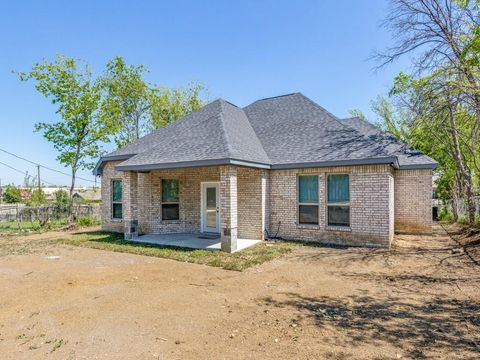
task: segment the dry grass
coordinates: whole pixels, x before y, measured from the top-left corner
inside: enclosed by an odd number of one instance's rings
[[[293,242],[279,242],[268,244],[263,243],[233,254],[217,251],[202,250],[169,246],[130,242],[123,239],[123,235],[110,233],[98,232],[76,234],[69,238],[54,240],[58,243],[89,248],[157,257],[224,268],[224,269],[240,271],[263,263],[285,255],[302,244]]]

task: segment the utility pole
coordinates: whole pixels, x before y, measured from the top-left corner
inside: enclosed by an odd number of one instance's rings
[[[40,173],[40,165],[37,165],[37,169],[38,183],[38,187],[39,193],[41,192],[41,188]]]
[[[2,203],[3,195],[3,191],[2,187],[1,178],[0,179],[0,206]]]

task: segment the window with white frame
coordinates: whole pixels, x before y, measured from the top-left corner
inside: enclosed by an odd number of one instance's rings
[[[179,183],[178,179],[163,179],[161,184],[162,188],[162,220],[179,220]]]
[[[122,202],[122,180],[114,179],[112,182],[112,218],[115,219],[122,219],[123,215]]]
[[[298,175],[298,224],[305,224],[318,225],[319,221],[318,212],[319,199],[318,194],[318,175]]]
[[[349,174],[332,174],[327,176],[327,222],[328,226],[350,227],[350,202],[349,179]]]

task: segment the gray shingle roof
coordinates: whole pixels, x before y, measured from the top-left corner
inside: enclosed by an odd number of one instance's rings
[[[391,136],[354,119],[341,120],[336,117],[300,93],[259,100],[242,109],[226,101],[219,99],[165,127],[154,131],[133,143],[115,151],[100,159],[94,172],[100,175],[103,162],[111,160],[125,160],[116,168],[120,170],[149,170],[153,169],[226,164],[236,164],[259,167],[276,168],[347,165],[377,163],[392,163],[398,166],[399,159],[405,165],[412,164],[418,166],[425,165],[432,166],[432,160],[424,155],[408,156],[402,149],[399,142],[392,141]]]
[[[223,100],[217,100],[188,115],[180,120],[160,129],[132,144],[111,154],[113,156],[132,153],[137,154],[120,164],[119,169],[136,167],[143,169],[186,166],[195,162],[206,165],[219,163],[229,163],[231,159],[235,160],[263,164],[268,167],[269,160],[249,122],[243,110]]]
[[[383,131],[367,121],[357,117],[341,120],[349,126],[356,129],[368,137],[382,146],[388,154],[397,156],[400,168],[434,168],[438,165],[436,161],[420,152],[409,147],[389,133],[385,131]]]

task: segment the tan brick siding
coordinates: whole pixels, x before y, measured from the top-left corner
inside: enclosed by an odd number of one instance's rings
[[[393,190],[393,182],[391,168],[387,165],[362,166],[279,170],[271,170],[270,175],[271,194],[270,199],[270,227],[273,234],[278,232],[278,236],[288,239],[308,240],[343,244],[388,246],[392,237],[393,230],[391,226],[391,202]],[[351,222],[350,231],[337,231],[327,227],[326,220],[326,177],[328,173],[350,174],[350,212]],[[297,180],[298,174],[314,174],[319,176],[319,225],[298,225]]]
[[[428,234],[432,232],[432,227],[433,223],[432,216],[432,170],[424,169],[419,169],[415,170],[395,170],[395,231],[400,232],[406,232],[423,233]]]
[[[227,168],[236,169],[237,226],[239,238],[262,239],[265,227],[272,234],[277,234],[286,239],[306,240],[358,245],[373,245],[388,246],[393,238],[393,230],[430,232],[432,224],[431,217],[431,187],[432,172],[428,170],[393,170],[389,165],[379,165],[281,170],[265,170],[242,167],[212,167],[160,170],[143,173],[117,172],[113,167],[120,162],[109,162],[104,165],[102,180],[102,229],[111,231],[124,232],[123,220],[111,220],[111,180],[116,178],[123,179],[124,219],[138,217],[139,233],[199,232],[201,227],[201,182],[221,182],[221,172],[225,173]],[[348,173],[350,177],[350,201],[351,227],[350,231],[340,231],[326,227],[326,176],[330,173]],[[319,176],[319,226],[297,225],[297,178],[298,174],[315,174]],[[180,201],[180,219],[173,221],[161,221],[161,178],[179,179]],[[226,226],[222,213],[227,211],[221,208],[221,225]],[[226,196],[225,190],[221,188],[220,196]],[[230,201],[229,206],[235,205]]]
[[[120,161],[114,162],[113,161],[105,164],[103,171],[101,182],[101,187],[102,201],[101,208],[102,230],[107,231],[120,232],[124,232],[124,220],[112,220],[112,190],[111,183],[113,179],[123,179],[124,173],[115,171],[114,166],[120,163]],[[123,194],[126,190],[123,180],[122,182]]]
[[[262,239],[263,234],[262,215],[262,170],[253,168],[249,168],[239,167],[237,176],[238,192],[238,237],[244,239]]]
[[[209,167],[152,171],[147,173],[116,172],[113,167],[120,162],[109,162],[104,166],[102,180],[102,228],[109,231],[124,232],[123,221],[130,217],[131,211],[135,211],[138,217],[140,233],[164,233],[187,232],[199,232],[201,228],[201,182],[220,182],[220,167]],[[262,217],[262,185],[261,170],[242,167],[238,167],[238,201],[237,206],[238,222],[238,237],[246,239],[261,239],[263,234]],[[179,179],[180,212],[178,221],[161,221],[161,179]],[[124,217],[122,221],[111,221],[111,178],[119,178],[123,180],[123,207]],[[133,181],[131,176],[137,177],[137,200],[132,209],[129,205],[131,202],[128,190]],[[267,198],[265,193],[263,199]]]

